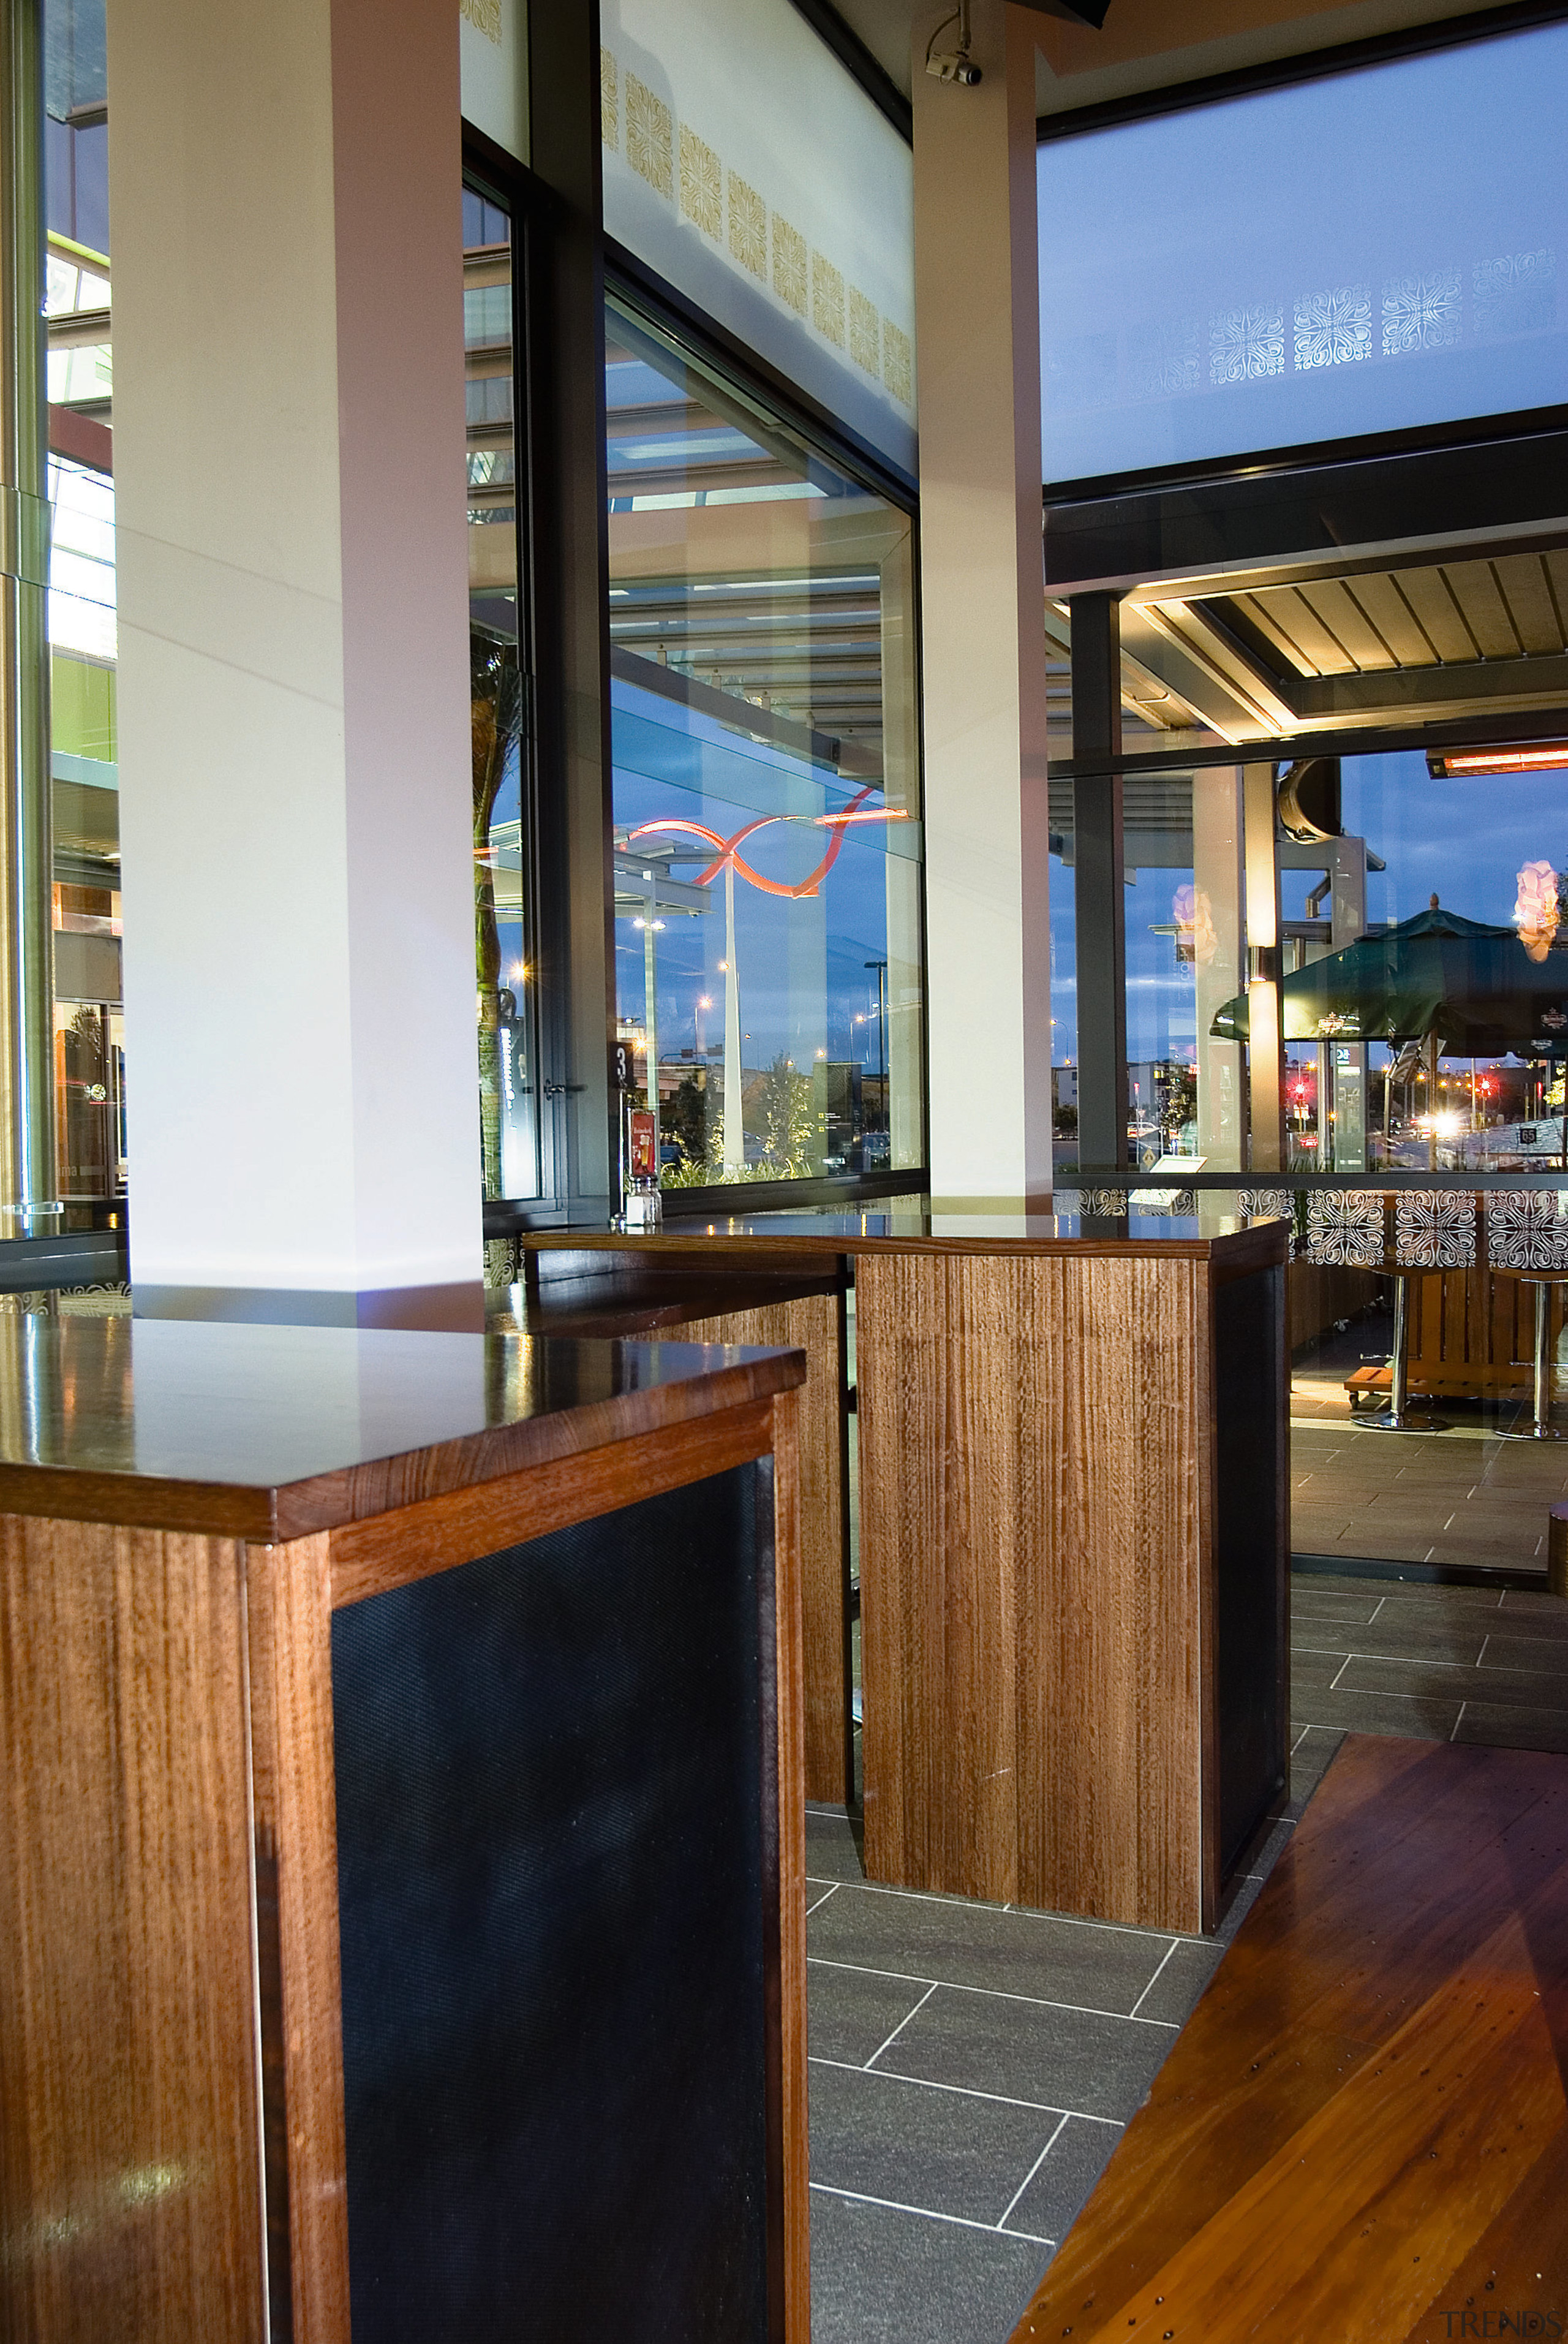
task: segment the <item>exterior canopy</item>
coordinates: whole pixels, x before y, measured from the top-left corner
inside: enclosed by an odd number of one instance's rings
[[[1284,977],[1280,988],[1286,1040],[1417,1041],[1435,1037],[1440,1045],[1464,1056],[1560,1055],[1568,1045],[1568,953],[1553,950],[1539,963],[1532,959],[1513,928],[1487,925],[1438,907],[1369,935]],[[1250,1030],[1249,995],[1245,991],[1226,1003],[1212,1020],[1211,1034],[1221,1039],[1246,1040]]]

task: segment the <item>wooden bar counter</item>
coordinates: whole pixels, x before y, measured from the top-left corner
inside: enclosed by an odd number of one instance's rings
[[[463,2337],[806,2344],[809,2312],[796,1354],[687,1345],[31,1318],[0,1320],[0,2339],[16,2344],[423,2344]]]
[[[1287,1362],[1284,1341],[1285,1224],[1150,1215],[1121,1220],[930,1213],[920,1198],[856,1212],[771,1213],[667,1227],[654,1237],[539,1231],[523,1241],[537,1251],[649,1253],[699,1278],[743,1262],[755,1278],[773,1258],[795,1274],[811,1258],[853,1265],[859,1446],[866,1870],[879,1881],[1190,1932],[1213,1926],[1221,1882],[1259,1822],[1285,1793],[1288,1712]]]

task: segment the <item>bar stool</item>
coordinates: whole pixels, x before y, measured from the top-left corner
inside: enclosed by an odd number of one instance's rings
[[[1568,1219],[1559,1211],[1559,1197],[1553,1190],[1502,1191],[1487,1198],[1488,1262],[1493,1270],[1534,1287],[1534,1308],[1532,1421],[1497,1437],[1555,1442],[1568,1436],[1551,1423],[1552,1370],[1550,1335],[1550,1296],[1553,1286],[1568,1283]]]
[[[1438,1432],[1449,1430],[1447,1422],[1424,1411],[1419,1422],[1412,1422],[1409,1389],[1410,1279],[1473,1266],[1476,1257],[1476,1213],[1474,1195],[1462,1192],[1402,1191],[1395,1198],[1392,1248],[1388,1243],[1386,1197],[1376,1190],[1313,1193],[1309,1201],[1308,1258],[1324,1263],[1373,1269],[1395,1281],[1395,1302],[1391,1405],[1385,1412],[1358,1420],[1362,1429],[1395,1432]]]

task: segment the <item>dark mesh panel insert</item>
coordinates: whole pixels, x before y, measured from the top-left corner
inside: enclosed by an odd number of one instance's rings
[[[744,1468],[339,1611],[332,1626],[354,2344],[726,2344],[768,2332],[763,1827],[759,1579],[770,1581],[770,1537],[758,1538],[758,1468]]]

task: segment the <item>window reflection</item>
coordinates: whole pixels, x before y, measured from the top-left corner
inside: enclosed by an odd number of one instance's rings
[[[463,197],[466,429],[477,979],[483,1192],[487,1199],[535,1197],[539,1192],[535,983],[529,945],[532,928],[524,770],[526,702],[520,655],[516,472],[512,223],[507,212],[487,197],[467,189]]]
[[[631,1055],[637,1099],[658,1112],[665,1186],[855,1174],[920,1166],[924,1159],[920,840],[910,519],[698,364],[618,300],[608,312],[607,379],[618,1026]]]

